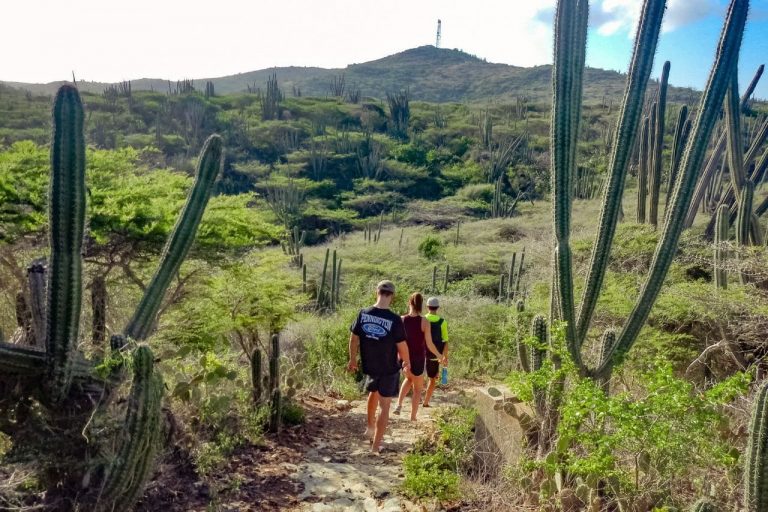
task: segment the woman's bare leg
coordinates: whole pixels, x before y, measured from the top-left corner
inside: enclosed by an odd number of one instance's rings
[[[423,404],[425,405],[423,406],[429,406],[429,402],[435,389],[436,385],[437,377],[433,378],[431,378],[430,377],[428,386],[426,392]]]
[[[410,371],[406,374],[406,378],[402,384],[401,387],[398,398],[398,402],[397,406],[398,410],[402,405],[405,398],[413,386],[412,381],[412,376]]]
[[[422,376],[414,377],[413,386],[413,391],[411,413],[411,421],[416,421],[416,418],[421,399],[421,393],[424,381]]]

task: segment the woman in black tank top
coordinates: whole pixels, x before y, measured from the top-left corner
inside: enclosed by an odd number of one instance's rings
[[[393,414],[400,415],[402,404],[409,391],[413,390],[411,413],[411,421],[416,421],[416,417],[421,398],[421,393],[424,383],[424,372],[427,352],[427,348],[441,360],[444,359],[432,341],[430,322],[421,315],[423,304],[423,296],[416,291],[409,299],[409,313],[402,317],[409,351],[410,365],[406,372],[406,378],[402,384],[398,399],[398,404]]]

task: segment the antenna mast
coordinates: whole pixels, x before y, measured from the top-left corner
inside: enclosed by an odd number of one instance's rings
[[[437,26],[436,45],[435,43],[436,48],[440,48],[441,42],[441,21],[439,18],[437,22]]]

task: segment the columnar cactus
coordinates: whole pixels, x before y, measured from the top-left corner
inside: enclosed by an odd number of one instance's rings
[[[259,348],[255,348],[250,359],[251,375],[253,390],[253,398],[255,403],[260,403],[263,395],[262,368],[262,352]]]
[[[586,370],[581,360],[579,350],[586,336],[605,271],[615,228],[614,217],[618,215],[622,186],[625,173],[626,161],[620,168],[613,165],[607,188],[597,241],[594,247],[575,336],[567,338],[569,352],[582,371],[597,376],[606,376],[610,371],[611,365],[619,361],[633,345],[660,291],[675,254],[701,165],[727,90],[735,73],[749,5],[748,0],[732,0],[718,47],[715,63],[702,96],[695,124],[680,166],[679,174],[672,197],[666,222],[655,251],[648,276],[630,316],[605,361],[592,371]],[[665,1],[648,0],[644,5],[640,33],[636,41],[635,60],[652,60]],[[634,136],[623,142],[621,122],[613,162],[617,161],[619,153],[630,151]],[[644,30],[648,25],[653,25],[653,36],[649,46],[643,46]],[[572,280],[565,280],[561,271],[558,275],[559,287],[572,289]],[[638,104],[632,107],[639,115],[641,96],[637,96]],[[628,92],[624,109],[629,109],[631,96]],[[630,71],[630,90],[634,70]],[[630,136],[635,129],[629,125]]]
[[[525,302],[521,299],[516,302],[516,336],[518,356],[519,365],[525,372],[530,373],[531,371],[531,361],[527,344],[524,342],[522,334],[522,327],[520,323],[520,318],[525,310]]]
[[[718,164],[726,147],[726,133],[724,130],[718,138],[713,150],[698,182],[686,217],[684,227],[688,228],[692,226],[698,209],[704,197],[706,190],[710,183],[718,167]],[[764,71],[764,65],[761,65],[746,90],[742,95],[740,103],[740,111],[744,111],[748,107],[750,99]],[[757,182],[760,180],[753,180]]]
[[[63,401],[69,393],[71,378],[71,357],[79,332],[79,319],[82,295],[82,245],[84,233],[86,201],[85,170],[85,142],[83,133],[84,113],[79,93],[74,86],[66,85],[60,88],[53,105],[53,137],[51,147],[51,168],[49,217],[50,267],[47,290],[48,294],[46,340],[48,397],[53,403]]]
[[[609,357],[611,350],[616,342],[616,333],[614,329],[609,329],[604,332],[601,341],[599,359],[599,365],[605,364],[610,365],[611,361]],[[601,387],[607,395],[609,393],[610,379],[610,370],[608,370],[605,375],[600,378],[599,383]]]
[[[546,348],[548,341],[548,325],[545,317],[541,315],[536,315],[532,322],[531,333],[535,344],[529,348],[529,355],[530,359],[529,366],[531,372],[533,372],[541,370],[546,354]],[[533,388],[533,402],[537,417],[542,421],[547,415],[547,392],[546,388],[538,384],[534,383]]]
[[[688,105],[683,105],[679,111],[673,138],[672,149],[667,187],[667,191],[665,206],[665,214],[666,214],[681,162],[684,149],[693,123],[689,117]]]
[[[729,232],[729,208],[725,205],[721,205],[717,211],[717,222],[715,236],[714,263],[714,280],[716,288],[726,289],[728,280],[727,265]]]
[[[269,366],[269,390],[272,391],[279,388],[280,381],[279,380],[279,371],[280,349],[279,334],[273,334],[271,338],[271,348]]]
[[[646,222],[646,207],[647,199],[648,179],[650,163],[650,153],[651,119],[647,117],[643,121],[643,126],[640,137],[639,152],[638,177],[637,206],[637,222],[641,224]]]
[[[124,510],[131,506],[138,497],[146,480],[151,472],[160,434],[160,408],[163,390],[162,378],[154,372],[154,357],[149,347],[141,346],[134,352],[133,363],[134,375],[125,418],[118,440],[119,446],[115,457],[107,469],[99,499],[102,510]]]
[[[160,427],[160,410],[163,386],[160,377],[153,371],[153,357],[149,348],[141,346],[134,350],[134,380],[126,406],[126,415],[116,439],[105,437],[103,428],[89,430],[95,425],[104,425],[104,415],[109,416],[115,390],[127,374],[119,363],[104,378],[76,347],[82,302],[82,269],[81,250],[85,224],[85,150],[82,103],[76,87],[65,85],[58,90],[53,106],[53,137],[51,147],[51,178],[49,206],[51,255],[48,268],[47,303],[42,305],[44,266],[36,263],[30,270],[30,292],[33,296],[33,321],[37,337],[45,339],[44,351],[0,343],[0,382],[14,382],[14,394],[23,399],[35,397],[43,404],[39,409],[41,424],[63,425],[67,428],[44,429],[32,432],[25,428],[24,449],[39,456],[42,465],[41,482],[52,485],[48,495],[67,494],[78,488],[80,502],[95,510],[129,510],[152,470]],[[222,139],[214,134],[206,143],[199,162],[197,180],[163,254],[160,266],[124,335],[114,335],[110,343],[112,352],[127,352],[127,342],[141,340],[149,334],[171,277],[176,274],[194,238],[199,221],[222,164]],[[112,459],[105,461],[103,455],[116,447],[117,451]],[[55,462],[49,463],[51,447],[55,447]],[[65,503],[72,496],[62,496],[59,502]],[[8,431],[13,438],[17,431]],[[72,466],[68,459],[77,460]]]
[[[765,512],[768,508],[768,381],[764,381],[760,387],[755,398],[749,432],[749,437],[745,457],[744,477],[745,485],[745,506],[749,512]]]
[[[670,62],[668,61],[664,64],[660,82],[658,96],[655,106],[654,118],[655,122],[653,138],[653,144],[652,163],[650,177],[650,189],[649,222],[655,229],[658,224],[658,210],[662,176],[662,160],[664,139],[666,112],[667,92],[670,68]]]
[[[146,290],[142,299],[126,329],[125,334],[135,340],[144,340],[152,330],[165,293],[171,281],[177,274],[192,245],[201,219],[213,190],[213,185],[221,170],[223,163],[223,139],[217,135],[212,135],[204,143],[198,163],[195,183],[182,212],[163,252],[160,265]]]
[[[751,226],[752,216],[752,209],[754,194],[754,183],[751,181],[745,181],[743,185],[738,203],[736,230],[736,243],[740,246],[745,246],[750,245]]]
[[[272,391],[271,397],[269,421],[269,430],[274,433],[279,434],[282,416],[282,394],[280,389],[277,388]]]

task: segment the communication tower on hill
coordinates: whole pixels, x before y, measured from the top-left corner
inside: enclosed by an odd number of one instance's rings
[[[435,43],[436,48],[440,48],[441,42],[441,21],[442,20],[438,19],[437,24],[436,45]]]

